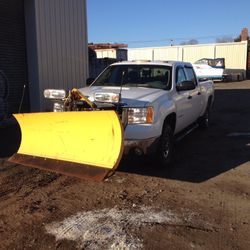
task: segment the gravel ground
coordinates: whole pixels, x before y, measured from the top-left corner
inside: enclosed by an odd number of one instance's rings
[[[212,113],[211,127],[207,130],[197,129],[176,144],[175,155],[172,166],[168,169],[160,170],[154,163],[136,159],[124,159],[115,174],[105,181],[100,183],[77,179],[9,163],[6,158],[15,151],[20,137],[16,126],[0,127],[0,212],[0,249],[246,249],[250,249],[250,137],[250,81],[229,83],[216,83],[215,101]]]

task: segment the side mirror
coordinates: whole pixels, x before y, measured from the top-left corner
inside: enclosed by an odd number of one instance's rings
[[[93,78],[87,78],[86,83],[87,86],[91,85],[95,79]]]
[[[178,91],[184,91],[191,90],[195,89],[195,85],[193,81],[184,81],[179,83],[176,85],[177,92]]]

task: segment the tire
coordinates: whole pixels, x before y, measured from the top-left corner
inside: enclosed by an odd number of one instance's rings
[[[170,124],[165,124],[162,131],[162,135],[161,135],[157,152],[156,157],[157,157],[157,161],[160,167],[169,167],[167,166],[171,163],[173,152],[173,130]]]
[[[205,129],[207,129],[209,127],[210,119],[210,105],[207,106],[209,107],[207,107],[205,112],[203,116],[201,117],[200,118],[198,123],[199,123],[200,128]]]

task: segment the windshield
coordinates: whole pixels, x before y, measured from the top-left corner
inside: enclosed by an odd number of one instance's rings
[[[114,65],[107,68],[94,82],[91,86],[121,86],[121,85],[129,87],[137,87],[154,88],[166,90],[171,90],[171,67],[166,66],[150,65]]]

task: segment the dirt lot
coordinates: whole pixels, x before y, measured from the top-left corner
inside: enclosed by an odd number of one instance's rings
[[[0,129],[1,139],[0,147],[2,158],[0,158],[0,249],[156,249],[250,249],[250,113],[250,81],[235,83],[216,83],[216,100],[214,105],[211,126],[207,131],[197,129],[191,134],[176,144],[176,150],[172,169],[161,171],[152,163],[137,161],[133,159],[123,160],[117,172],[105,182],[99,183],[72,178],[8,163],[5,156],[15,149],[14,141],[18,140],[12,129]]]

